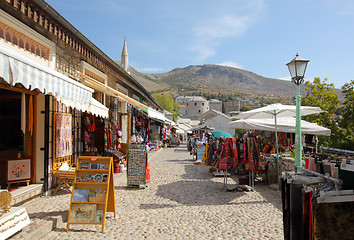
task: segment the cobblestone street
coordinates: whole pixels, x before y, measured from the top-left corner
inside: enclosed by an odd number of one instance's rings
[[[258,181],[253,192],[226,192],[223,187],[223,177],[215,177],[208,171],[208,167],[195,165],[184,144],[176,148],[166,148],[150,154],[149,161],[151,172],[151,181],[145,189],[126,188],[126,174],[121,174],[115,177],[116,209],[118,217],[114,218],[112,213],[107,213],[105,231],[101,234],[101,227],[90,225],[71,225],[68,233],[63,226],[53,230],[45,239],[173,239],[283,239],[280,191],[273,190]],[[32,219],[61,215],[66,219],[69,207],[71,192],[61,189],[55,197],[40,197],[24,204],[29,214]],[[228,184],[235,184],[231,179]]]

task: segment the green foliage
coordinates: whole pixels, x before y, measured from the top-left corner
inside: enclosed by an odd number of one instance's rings
[[[247,111],[252,110],[252,108],[248,106],[242,106],[240,109],[240,111]]]
[[[166,92],[171,91],[174,89],[165,88],[167,89],[162,89],[154,91],[149,92],[152,94],[156,94]]]
[[[242,129],[235,129],[235,134],[233,135],[237,138],[242,138],[247,131],[248,130]]]
[[[179,113],[180,113],[180,110],[178,105],[171,94],[154,94],[152,95],[161,106],[164,109],[174,114],[174,121],[176,121]]]
[[[347,83],[342,86],[342,90],[345,100],[342,109],[342,117],[340,123],[340,127],[344,128],[343,132],[343,136],[346,140],[343,144],[343,148],[350,150],[354,150],[354,82],[352,79],[351,82]]]
[[[331,129],[331,137],[319,136],[319,144],[331,147],[338,148],[342,148],[343,144],[343,129],[340,128],[338,123],[340,119],[336,114],[340,106],[339,105],[340,102],[337,93],[333,84],[327,83],[327,78],[322,81],[316,77],[312,83],[307,81],[305,84],[306,88],[306,95],[302,98],[301,105],[306,106],[314,106],[319,107],[325,111],[324,113],[311,115],[304,117],[304,119],[311,122],[315,122],[320,125]]]

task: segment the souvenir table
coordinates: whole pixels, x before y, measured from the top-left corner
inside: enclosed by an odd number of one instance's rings
[[[5,239],[11,236],[19,231],[23,228],[30,224],[30,220],[25,208],[23,207],[12,207],[8,213],[4,213],[0,218],[0,239]]]

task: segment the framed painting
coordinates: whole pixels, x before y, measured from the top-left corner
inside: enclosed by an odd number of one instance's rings
[[[22,159],[8,159],[7,162],[7,167],[6,182],[12,182],[26,180],[30,180],[31,178],[31,158],[26,158]]]
[[[70,222],[73,223],[95,223],[96,213],[97,204],[72,204],[70,216]]]

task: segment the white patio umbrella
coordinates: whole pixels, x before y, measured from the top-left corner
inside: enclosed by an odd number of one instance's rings
[[[271,131],[275,131],[275,124],[273,119],[238,119],[240,120],[233,121],[228,123],[229,128],[242,129],[256,130]],[[301,119],[301,132],[304,134],[330,136],[331,130],[327,128],[320,126],[315,123],[311,123]],[[292,117],[282,117],[277,119],[277,131],[279,132],[296,133],[296,118]]]
[[[279,175],[278,146],[278,141],[277,132],[278,134],[277,125],[277,118],[284,117],[295,117],[296,115],[296,106],[294,105],[283,105],[279,103],[268,105],[267,106],[255,109],[241,113],[235,116],[238,119],[262,119],[266,118],[270,119],[274,119],[275,132],[276,138],[277,161],[278,169],[278,173]],[[324,112],[321,108],[317,107],[303,106],[301,106],[301,116],[316,114]]]

